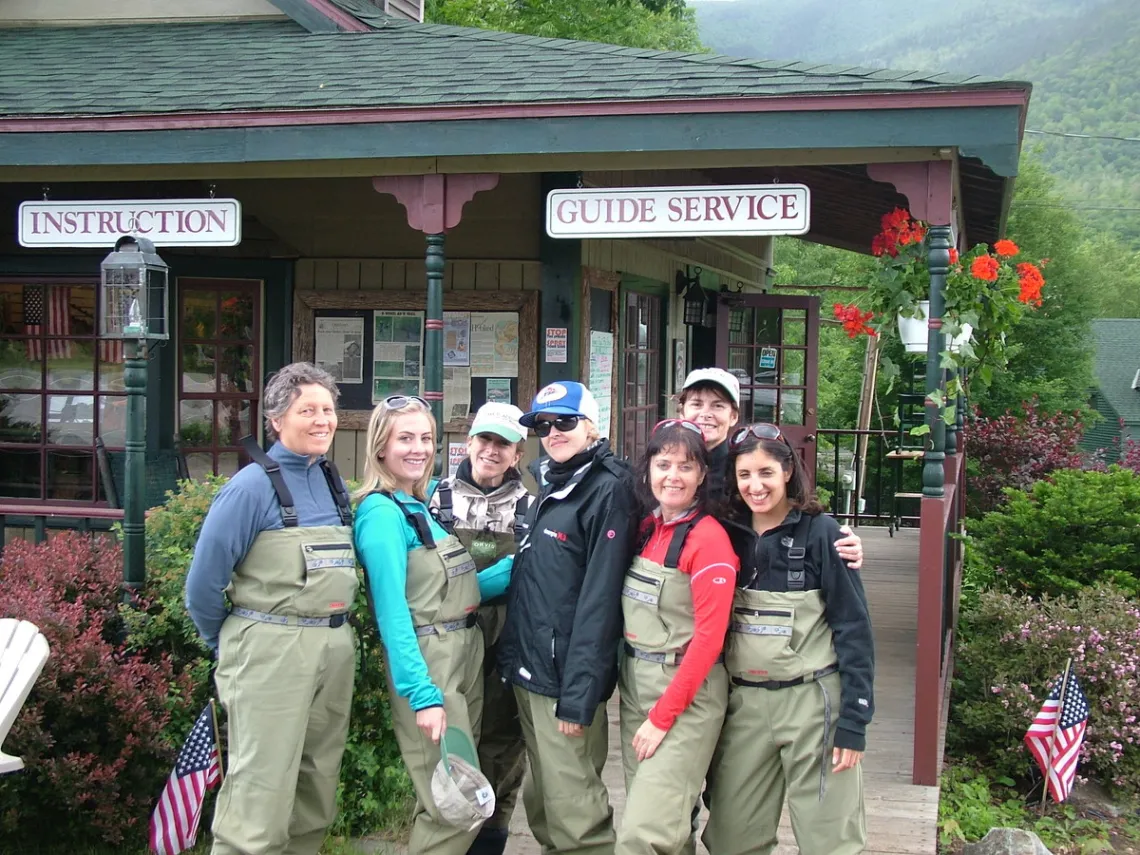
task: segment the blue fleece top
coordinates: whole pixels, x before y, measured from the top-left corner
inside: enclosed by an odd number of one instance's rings
[[[408,552],[422,546],[422,542],[400,508],[385,496],[373,494],[363,498],[357,509],[354,526],[356,551],[368,577],[377,623],[387,654],[397,695],[407,698],[414,711],[442,705],[442,691],[433,683],[415,635],[406,593]],[[481,599],[488,600],[506,593],[514,556],[508,556],[477,574]],[[432,517],[424,503],[403,492],[396,492],[394,497],[411,513],[419,513],[428,519],[431,532],[437,542],[448,536],[446,530]]]
[[[283,528],[279,503],[268,476],[260,465],[252,464],[244,467],[218,492],[205,518],[186,582],[186,606],[205,643],[216,651],[221,626],[228,614],[224,593],[236,568],[245,557],[260,532]],[[337,507],[318,459],[310,463],[308,456],[294,453],[276,442],[266,453],[279,463],[284,481],[293,496],[299,525],[305,527],[342,525]]]

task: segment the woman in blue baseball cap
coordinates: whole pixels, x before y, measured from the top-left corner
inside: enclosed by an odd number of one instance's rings
[[[520,423],[534,430],[549,457],[530,466],[540,490],[527,515],[509,587],[506,620],[499,641],[498,665],[501,676],[514,685],[531,773],[522,795],[530,827],[545,853],[612,853],[615,840],[611,809],[601,773],[608,752],[606,704],[617,682],[617,650],[622,630],[621,594],[624,577],[635,553],[638,518],[632,475],[597,429],[599,406],[589,390],[578,382],[560,381],[542,388]]]

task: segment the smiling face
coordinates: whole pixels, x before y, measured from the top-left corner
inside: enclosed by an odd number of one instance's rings
[[[541,438],[542,446],[553,461],[561,463],[568,460],[588,447],[590,443],[589,424],[588,420],[579,417],[577,424],[571,431],[563,432],[553,425],[548,436]],[[538,422],[549,422],[554,423],[560,414],[548,413],[541,413],[536,417]]]
[[[521,456],[517,444],[495,434],[489,433],[482,433],[467,437],[468,458],[471,464],[472,475],[475,482],[479,487],[490,488],[501,486],[508,470],[518,466]]]
[[[740,414],[731,402],[716,386],[696,386],[686,394],[680,410],[681,417],[700,425],[707,449],[711,450],[724,442],[730,431],[737,423]]]
[[[662,451],[651,458],[648,469],[650,490],[661,508],[663,518],[667,521],[681,514],[694,504],[698,487],[703,482],[705,475],[699,463],[687,454],[685,449],[678,445],[666,446]]]
[[[791,471],[785,472],[779,461],[759,447],[752,451],[738,456],[734,467],[739,494],[754,517],[761,516],[782,521],[790,509],[787,491],[787,484],[791,477]]]
[[[305,455],[312,459],[326,453],[331,445],[338,423],[334,400],[328,389],[318,384],[306,384],[298,387],[296,396],[282,416],[270,420],[280,442],[289,450],[297,454]]]
[[[410,411],[399,415],[394,419],[388,439],[378,456],[404,493],[412,494],[415,486],[432,464],[435,448],[430,421],[424,412]]]

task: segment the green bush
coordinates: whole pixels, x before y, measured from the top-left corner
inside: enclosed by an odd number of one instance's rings
[[[1140,594],[1140,476],[1130,470],[1114,467],[1106,472],[1066,470],[1053,471],[1049,480],[1038,481],[1026,492],[1007,490],[1008,504],[970,524],[970,557],[966,575],[970,583],[1033,596],[1074,593],[1089,585],[1108,582],[1133,595]]]
[[[173,711],[166,737],[170,744],[179,746],[214,689],[209,678],[212,661],[184,606],[185,580],[203,521],[213,499],[227,479],[215,476],[183,483],[181,492],[171,497],[163,507],[151,510],[146,522],[147,583],[145,593],[150,606],[128,616],[129,644],[139,650],[160,649],[168,653],[176,674],[184,675],[192,701]],[[362,591],[352,609],[358,636],[358,663],[349,736],[342,767],[336,833],[361,834],[403,826],[410,816],[412,789],[399,754],[392,727],[380,641]]]
[[[1090,718],[1082,751],[1079,773],[1134,792],[1140,791],[1140,691],[1135,676],[1140,668],[1140,609],[1134,599],[1109,585],[1082,590],[1075,596],[1035,600],[994,591],[983,592],[961,612],[947,738],[948,755],[974,754],[992,776],[1006,776],[1027,782],[1036,766],[1021,740],[1044,701],[1052,682],[1060,676],[1069,657],[1090,706]]]

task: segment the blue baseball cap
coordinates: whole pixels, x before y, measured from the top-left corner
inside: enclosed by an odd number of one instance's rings
[[[519,422],[524,426],[530,428],[535,425],[538,415],[543,413],[559,415],[576,415],[589,420],[597,424],[599,417],[599,405],[589,389],[582,384],[574,381],[559,381],[547,385],[536,394],[530,411],[523,415]]]

